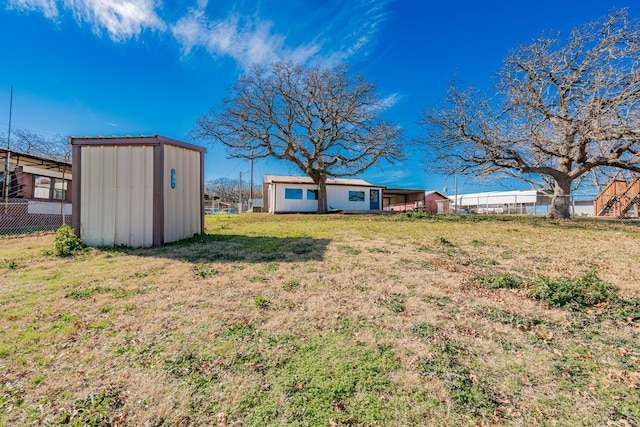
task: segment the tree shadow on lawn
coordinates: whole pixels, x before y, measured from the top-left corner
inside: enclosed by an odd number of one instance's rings
[[[119,247],[103,249],[133,255],[155,257],[162,257],[196,263],[217,262],[293,262],[300,262],[314,260],[322,260],[330,239],[317,239],[306,237],[285,237],[287,238],[238,235],[227,235],[203,234],[176,242],[169,243],[161,247],[145,248],[137,248]]]

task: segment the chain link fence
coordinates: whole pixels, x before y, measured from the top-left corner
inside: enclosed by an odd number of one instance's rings
[[[72,210],[71,199],[69,194],[71,178],[70,164],[63,164],[63,173],[58,168],[60,162],[51,161],[34,156],[11,152],[11,157],[5,157],[0,170],[0,236],[16,235],[55,230],[64,224],[72,225]]]
[[[552,195],[544,192],[530,191],[498,193],[496,194],[486,193],[459,195],[457,199],[453,198],[450,205],[451,212],[457,212],[463,214],[510,214],[539,215],[543,216],[549,214],[551,207]],[[594,203],[598,194],[568,195],[570,213],[572,217],[592,217],[597,215]],[[637,209],[629,213],[637,218]]]
[[[43,201],[39,201],[11,198],[12,199],[3,198],[0,210],[0,235],[14,235],[55,230],[64,224],[71,225],[72,220],[71,213],[71,204],[63,202]]]

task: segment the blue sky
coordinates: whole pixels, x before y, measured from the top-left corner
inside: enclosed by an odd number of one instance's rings
[[[186,141],[197,117],[220,104],[228,88],[250,64],[282,60],[323,65],[348,62],[353,72],[363,74],[375,83],[380,94],[393,101],[385,114],[412,135],[420,131],[415,122],[424,107],[434,107],[443,97],[452,78],[487,90],[504,57],[519,44],[527,44],[543,32],[558,31],[565,35],[574,26],[592,21],[620,7],[628,7],[631,17],[640,15],[639,0],[539,0],[532,2],[485,0],[434,1],[430,0],[260,0],[2,0],[0,18],[0,134],[8,133],[10,86],[14,86],[12,127],[31,130],[45,136],[145,135],[158,134]],[[415,153],[405,166],[393,167],[386,165],[370,170],[361,177],[380,185],[441,190],[447,185],[452,193],[453,179],[428,173]],[[248,161],[228,159],[223,146],[209,147],[205,160],[205,179],[248,177]],[[260,182],[263,174],[301,174],[294,167],[271,160],[258,160],[254,166],[254,181]],[[459,192],[528,187],[523,183],[478,182],[469,177],[459,178]]]

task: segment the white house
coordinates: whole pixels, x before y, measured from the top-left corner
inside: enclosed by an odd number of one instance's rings
[[[287,176],[265,175],[263,183],[263,211],[271,213],[292,213],[317,212],[318,206],[318,188],[308,176]],[[361,179],[328,178],[327,183],[327,198],[329,210],[354,211],[382,211],[382,194],[384,187],[371,184]]]

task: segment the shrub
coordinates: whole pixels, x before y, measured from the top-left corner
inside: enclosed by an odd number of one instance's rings
[[[68,225],[65,224],[57,229],[54,242],[53,255],[61,257],[66,257],[72,255],[86,246],[79,237],[75,235],[73,229]]]
[[[555,279],[540,277],[531,285],[528,296],[541,301],[548,305],[555,307],[563,307],[568,305],[572,305],[578,308],[587,307],[606,302],[614,301],[618,299],[617,291],[614,287],[598,278],[594,270],[589,270],[579,277],[574,279],[563,278]]]
[[[481,285],[488,288],[493,289],[516,289],[522,287],[522,279],[517,276],[505,273],[499,273],[501,274],[478,276],[474,277],[474,281],[476,281]]]

